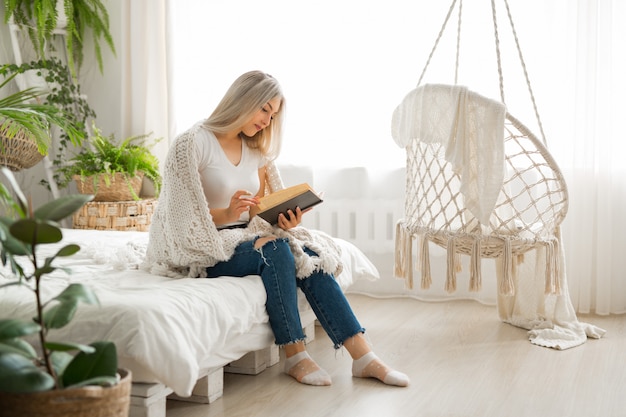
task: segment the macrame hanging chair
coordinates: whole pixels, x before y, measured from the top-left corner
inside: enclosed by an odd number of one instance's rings
[[[566,215],[568,207],[567,187],[561,171],[546,146],[546,140],[507,0],[504,4],[542,138],[538,139],[528,128],[506,111],[499,37],[496,15],[495,0],[491,0],[501,101],[492,100],[457,84],[462,4],[459,0],[455,85],[422,84],[422,79],[458,0],[453,1],[415,89],[411,91],[394,112],[392,126],[393,139],[406,150],[406,188],[404,217],[396,225],[395,275],[406,280],[407,288],[413,288],[413,242],[418,241],[416,269],[421,272],[421,288],[426,289],[431,286],[429,243],[434,243],[447,250],[447,272],[445,288],[449,293],[455,291],[457,274],[460,270],[462,254],[470,257],[470,292],[481,289],[481,258],[497,258],[500,295],[511,295],[515,293],[516,268],[528,251],[540,248],[545,249],[545,294],[560,294],[562,282],[560,239],[559,227]]]

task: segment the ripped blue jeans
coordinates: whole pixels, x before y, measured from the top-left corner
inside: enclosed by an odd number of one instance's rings
[[[219,263],[207,269],[208,278],[223,276],[231,276],[242,277],[248,275],[261,275],[267,294],[266,308],[277,345],[284,345],[301,341],[305,339],[298,309],[297,288],[301,289],[319,321],[337,349],[349,338],[365,331],[359,323],[342,291],[332,275],[318,270],[305,279],[297,279],[294,258],[286,239],[276,239],[265,244],[259,249],[254,249],[254,241],[242,242],[236,249],[230,260]],[[311,255],[316,254],[305,247],[305,251]]]

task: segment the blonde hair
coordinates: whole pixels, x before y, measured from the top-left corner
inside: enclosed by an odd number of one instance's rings
[[[274,159],[279,155],[282,138],[282,124],[285,112],[286,103],[280,86],[277,80],[270,75],[260,71],[250,71],[237,78],[233,83],[208,119],[203,123],[204,127],[216,133],[228,133],[243,126],[251,117],[269,101],[277,97],[281,100],[280,109],[273,117],[268,126],[250,137],[242,135],[248,147],[259,150],[269,159]]]

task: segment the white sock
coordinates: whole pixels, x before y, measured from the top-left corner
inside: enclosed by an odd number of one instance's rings
[[[363,378],[373,377],[378,379],[388,385],[404,387],[408,386],[409,382],[408,376],[401,372],[389,368],[376,356],[374,352],[369,352],[358,359],[353,361],[352,370],[353,376]]]
[[[308,354],[305,350],[290,357],[286,358],[285,365],[285,372],[303,384],[319,386],[324,386],[331,385],[331,379],[329,374],[318,366]],[[304,364],[302,362],[307,359],[311,361]],[[314,371],[310,371],[311,368],[315,369]]]

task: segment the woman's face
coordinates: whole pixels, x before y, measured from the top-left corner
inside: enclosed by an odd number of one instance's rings
[[[251,137],[261,130],[267,127],[270,123],[273,117],[280,109],[281,100],[279,97],[275,97],[266,103],[261,109],[256,112],[246,124],[241,128],[244,135]]]

